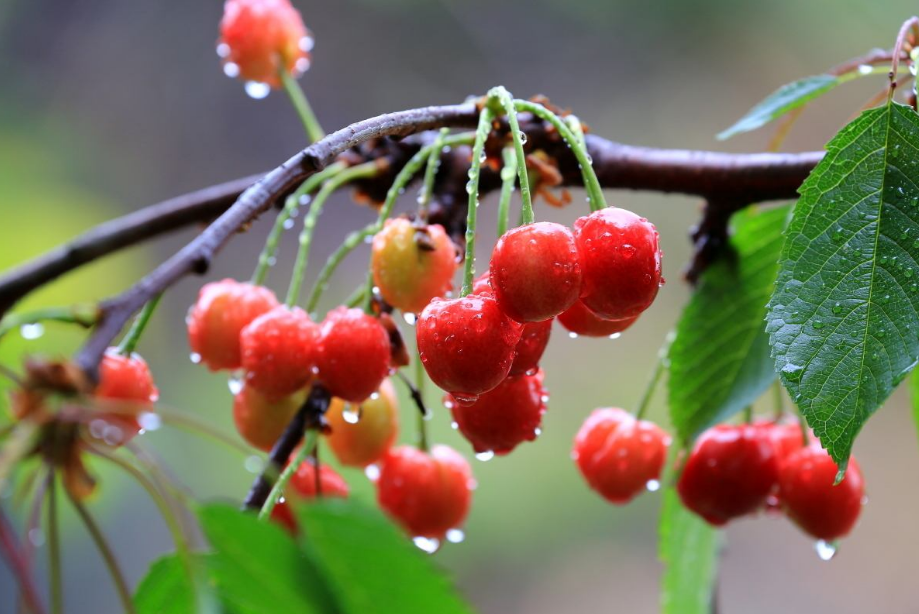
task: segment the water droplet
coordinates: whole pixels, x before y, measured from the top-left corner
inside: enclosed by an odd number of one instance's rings
[[[469,180],[466,185],[466,190],[467,194],[472,194],[476,187],[476,185],[474,181],[473,180]]]
[[[804,371],[804,366],[787,363],[781,370],[782,374],[784,374],[786,378],[791,381],[795,381],[799,380],[802,376]]]
[[[155,431],[162,427],[162,420],[160,416],[153,412],[143,412],[138,415],[138,425],[145,431]]]
[[[871,65],[863,64],[858,66],[858,70],[859,74],[864,75],[868,75],[872,73],[873,69]]]
[[[457,422],[456,421],[452,421],[451,424],[451,428],[454,430],[458,430],[459,428],[459,426]]]
[[[609,339],[614,340],[618,339],[622,336],[621,332],[617,332],[610,335],[609,334]]]
[[[824,540],[818,540],[815,544],[815,550],[819,558],[823,561],[829,561],[834,557],[837,551],[837,546],[835,542],[828,542]]]
[[[370,481],[374,482],[378,480],[380,475],[380,469],[378,465],[374,464],[369,464],[371,465],[366,466],[364,470],[366,476]]]
[[[315,42],[312,36],[307,35],[303,37],[298,41],[298,45],[299,49],[305,52],[310,52],[314,47]]]
[[[568,336],[572,339],[577,339],[579,335],[577,333],[573,332],[569,332]]]
[[[24,340],[34,340],[43,336],[45,330],[43,324],[39,323],[31,323],[29,324],[23,324],[20,328],[20,334]]]
[[[239,66],[233,62],[226,62],[223,66],[223,71],[226,76],[231,78],[235,78],[239,76],[240,70]]]
[[[270,93],[271,87],[265,83],[253,81],[247,81],[244,86],[245,91],[248,96],[254,99],[264,99]]]
[[[646,489],[650,492],[655,492],[659,490],[661,485],[659,480],[651,479],[646,484]]]
[[[818,330],[823,328],[825,325],[823,322],[818,320],[819,321],[814,321],[812,325],[814,329]]]
[[[263,458],[257,455],[249,455],[244,461],[244,467],[246,471],[255,474],[259,474],[264,470],[265,462]]]
[[[219,43],[216,47],[216,52],[219,58],[225,58],[230,55],[231,49],[229,45],[225,43]]]
[[[39,527],[35,527],[28,531],[28,538],[30,543],[35,547],[41,547],[45,542],[45,535],[43,530]]]
[[[407,312],[403,314],[403,318],[406,323],[410,326],[415,326],[417,319],[416,314]]]
[[[526,144],[528,140],[527,134],[526,133],[522,131],[518,131],[518,135],[521,143]]]
[[[199,364],[201,362],[202,358],[200,354],[195,352],[191,352],[189,356],[190,357],[190,361],[195,364]]]
[[[438,539],[415,536],[413,540],[414,545],[423,551],[429,554],[435,553],[440,548],[440,543]]]
[[[446,536],[447,541],[451,543],[460,543],[464,541],[465,535],[463,531],[459,529],[454,528],[447,531]]]
[[[833,307],[832,310],[833,313],[839,315],[842,311],[842,307],[841,303],[837,302]]]
[[[305,58],[299,58],[295,63],[295,71],[299,74],[305,73],[311,67],[311,63],[309,59]]]
[[[228,387],[231,394],[236,395],[242,391],[243,387],[243,380],[240,374],[236,373],[228,379]]]
[[[356,411],[353,404],[347,404],[342,412],[342,416],[345,422],[349,424],[356,424],[359,422],[361,413],[359,405]]]
[[[495,455],[493,451],[485,451],[474,454],[476,459],[482,462],[487,462],[491,460]]]

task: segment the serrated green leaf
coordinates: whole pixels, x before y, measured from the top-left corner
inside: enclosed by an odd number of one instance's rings
[[[916,363],[919,350],[919,188],[915,182],[919,165],[919,116],[910,107],[892,104],[864,112],[828,143],[826,156],[803,184],[786,233],[776,288],[770,304],[767,325],[777,372],[817,436],[844,473],[856,433]]]
[[[744,116],[733,125],[717,135],[717,139],[725,140],[737,134],[755,130],[785,114],[804,105],[819,96],[833,89],[843,81],[839,76],[825,74],[821,74],[800,79],[782,86],[748,111]]]
[[[323,614],[335,612],[334,600],[328,592],[315,565],[290,537],[275,525],[258,521],[255,514],[244,513],[229,505],[211,504],[199,508],[198,518],[203,531],[216,554],[208,559],[208,575],[223,602],[231,606],[233,611],[242,614],[275,614],[279,612],[295,612],[299,614]]]
[[[736,214],[732,217],[731,253],[714,264],[704,272],[677,325],[675,339],[669,351],[670,364],[668,381],[670,416],[680,441],[688,442],[702,431],[716,423],[727,419],[755,401],[776,378],[764,324],[767,303],[774,287],[783,240],[782,232],[791,207],[783,206],[766,210],[751,207]]]
[[[297,512],[304,530],[303,544],[321,570],[346,614],[431,614],[468,614],[473,611],[459,597],[449,580],[435,565],[431,558],[416,548],[409,539],[379,512],[353,502],[329,499],[304,506]]]
[[[662,580],[661,609],[663,614],[711,614],[712,597],[717,574],[720,540],[720,532],[683,506],[675,489],[669,486],[663,493],[663,503],[659,528],[659,556],[665,568]]]

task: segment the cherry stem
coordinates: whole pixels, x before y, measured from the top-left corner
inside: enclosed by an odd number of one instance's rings
[[[33,579],[29,570],[30,564],[28,556],[21,551],[16,541],[14,529],[1,507],[0,510],[0,549],[4,554],[19,584],[20,602],[25,604],[33,614],[40,614],[44,612]]]
[[[893,98],[897,85],[897,75],[899,71],[899,64],[903,50],[908,40],[911,33],[914,41],[919,34],[919,17],[913,16],[905,21],[900,28],[892,54],[891,66],[888,74],[890,83],[889,87],[888,102]]]
[[[659,350],[653,370],[641,397],[634,415],[637,420],[641,420],[646,413],[653,395],[662,375],[669,365],[668,357],[670,346],[675,336],[673,332],[667,334],[663,344]]]
[[[383,228],[384,223],[391,215],[396,202],[406,187],[427,161],[435,148],[436,142],[422,148],[412,156],[395,177],[388,191],[372,233],[375,234]],[[363,300],[365,312],[372,315],[373,289],[374,285],[372,271],[372,267],[368,267],[368,273]],[[438,152],[445,147],[470,143],[472,136],[468,133],[461,133],[445,137],[437,147]]]
[[[24,313],[12,313],[5,316],[0,322],[0,339],[8,333],[23,326],[48,321],[76,324],[85,328],[92,327],[97,321],[99,317],[99,310],[97,305],[85,303],[64,307],[52,307],[39,309]]]
[[[500,174],[502,182],[498,207],[498,217],[497,234],[500,238],[506,231],[509,223],[509,215],[510,203],[515,186],[516,176],[516,155],[512,146],[508,146],[504,148],[502,155],[504,165]]]
[[[140,312],[136,317],[131,327],[122,340],[117,349],[118,353],[124,356],[130,356],[134,351],[148,323],[163,294],[158,294],[148,301]]]
[[[316,142],[322,139],[326,136],[305,94],[298,81],[286,70],[282,67],[279,73],[282,84],[299,118],[302,123],[309,138],[312,143]]]
[[[533,209],[529,179],[526,164],[526,157],[523,147],[525,135],[520,130],[514,99],[504,87],[499,86],[491,90],[488,94],[490,101],[497,101],[506,113],[516,159],[518,180],[520,185],[520,191],[522,204],[521,215],[522,225],[534,223],[535,217]]]
[[[449,128],[442,128],[432,144],[432,149],[427,161],[422,188],[418,198],[419,207],[418,212],[419,218],[424,221],[427,221],[428,210],[433,193],[436,176],[440,166],[444,140],[449,133]]]
[[[591,211],[597,211],[607,206],[598,178],[592,166],[592,161],[586,149],[576,135],[563,120],[554,113],[542,105],[528,101],[518,99],[514,101],[517,110],[531,113],[549,123],[554,127],[570,147],[580,167],[584,183],[588,196]]]
[[[298,301],[301,287],[308,263],[309,251],[316,223],[324,207],[325,202],[331,194],[348,182],[373,176],[381,169],[376,160],[354,166],[341,171],[326,181],[311,202],[309,210],[304,218],[303,227],[299,237],[299,247],[287,296],[285,302],[288,307],[294,306]]]
[[[63,614],[63,589],[61,565],[61,554],[58,518],[57,489],[57,478],[56,473],[52,473],[48,493],[48,554],[51,613],[56,614]]]
[[[570,129],[577,139],[580,145],[586,150],[586,140],[582,124],[579,118],[573,114],[565,116],[564,120],[566,124]]]
[[[743,409],[743,414],[744,418],[743,419],[744,423],[748,424],[752,423],[753,419],[753,405],[748,405]]]
[[[69,499],[103,558],[110,575],[117,590],[125,612],[132,614],[136,612],[127,583],[112,550],[100,528],[88,510],[78,498],[67,492]]]
[[[312,424],[307,426],[303,436],[303,441],[294,459],[286,466],[273,486],[258,515],[259,520],[264,521],[268,519],[284,492],[288,483],[298,468],[307,458],[318,443],[319,431]],[[318,465],[316,469],[318,475]]]
[[[308,298],[306,309],[308,313],[313,313],[337,268],[346,257],[369,237],[373,235],[376,229],[376,223],[372,223],[362,229],[351,232],[342,243],[328,258],[323,268],[319,274]],[[362,294],[364,289],[362,285],[360,289]]]
[[[347,168],[347,164],[343,162],[335,162],[323,170],[312,175],[303,182],[296,191],[286,198],[284,206],[278,214],[261,253],[255,270],[250,282],[255,285],[263,285],[267,273],[273,263],[284,231],[288,220],[295,215],[301,204],[301,199],[316,190],[326,180]]]
[[[485,105],[480,112],[479,120],[472,151],[471,165],[468,173],[469,179],[466,189],[468,194],[467,221],[465,235],[466,244],[465,249],[464,274],[462,289],[460,296],[464,297],[471,293],[475,271],[475,248],[477,213],[479,202],[479,182],[481,166],[483,161],[485,144],[490,131],[493,118],[493,113],[489,107]]]
[[[772,386],[774,411],[774,419],[777,421],[783,417],[784,413],[784,401],[780,379],[776,378]]]
[[[416,382],[414,385],[402,371],[397,371],[396,374],[399,379],[406,387],[418,411],[418,448],[424,451],[428,451],[427,426],[427,418],[430,412],[426,406],[423,393],[426,374],[420,358],[416,356],[415,365],[415,376]]]

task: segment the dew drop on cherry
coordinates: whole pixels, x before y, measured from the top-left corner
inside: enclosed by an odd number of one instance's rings
[[[423,536],[415,536],[413,540],[414,545],[423,551],[429,554],[435,553],[440,548],[440,542],[438,539],[422,537]]]
[[[489,461],[494,458],[495,455],[493,451],[486,451],[480,452],[475,454],[475,458],[481,462],[485,462]]]
[[[266,83],[254,81],[247,81],[244,86],[246,94],[251,98],[258,100],[267,97],[271,90],[271,87]]]
[[[460,529],[454,528],[447,531],[446,536],[447,541],[455,544],[463,542],[465,538],[465,533]]]
[[[375,482],[379,479],[380,473],[380,467],[375,464],[370,464],[365,467],[364,471],[365,475],[371,482]]]
[[[824,540],[818,540],[815,544],[815,550],[819,558],[823,561],[829,561],[836,555],[838,548],[836,542],[828,542]]]

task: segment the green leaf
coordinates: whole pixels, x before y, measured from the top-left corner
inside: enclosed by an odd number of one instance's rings
[[[169,555],[161,558],[154,562],[136,590],[134,601],[137,614],[186,614],[194,611],[193,604],[193,594],[180,559],[174,555]]]
[[[706,428],[733,415],[755,401],[775,379],[775,372],[764,327],[767,303],[774,286],[783,239],[782,232],[791,207],[785,206],[766,210],[750,207],[732,217],[733,232],[730,240],[731,254],[715,263],[704,272],[677,325],[675,338],[669,352],[670,366],[668,382],[671,420],[681,441],[688,442]]]
[[[841,479],[857,432],[916,363],[919,352],[919,192],[915,179],[919,156],[919,116],[909,107],[892,104],[865,112],[829,142],[826,155],[803,184],[786,233],[776,289],[770,303],[767,328],[777,368],[783,382],[818,437],[839,466]]]
[[[331,499],[304,506],[298,512],[304,531],[304,546],[312,555],[339,601],[344,612],[351,614],[431,614],[467,614],[473,611],[459,597],[446,576],[434,566],[430,557],[415,547],[410,540],[378,511],[352,502]]]
[[[659,556],[665,568],[662,580],[661,608],[663,614],[711,614],[712,597],[717,575],[720,536],[719,531],[685,508],[673,487],[668,487],[663,494],[663,504],[659,528]]]
[[[275,525],[258,521],[255,514],[245,513],[226,505],[211,504],[199,508],[198,516],[203,532],[216,552],[208,561],[208,574],[223,602],[231,605],[233,611],[242,614],[275,614],[279,612],[295,612],[299,614],[318,614],[337,611],[316,567],[292,539]]]
[[[716,136],[720,140],[725,140],[737,134],[752,131],[805,104],[839,85],[844,80],[837,76],[826,74],[822,74],[801,79],[784,85],[752,108],[739,120],[733,125]]]

